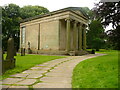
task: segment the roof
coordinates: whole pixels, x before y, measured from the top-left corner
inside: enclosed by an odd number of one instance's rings
[[[29,21],[40,18],[53,15],[56,14],[67,11],[70,11],[79,15],[81,15],[77,12],[79,12],[83,14],[83,17],[82,15],[80,16],[87,20],[88,18],[88,16],[87,15],[81,7],[68,7],[66,8],[55,11],[51,12],[45,14],[39,15],[25,19],[21,21],[21,23]]]

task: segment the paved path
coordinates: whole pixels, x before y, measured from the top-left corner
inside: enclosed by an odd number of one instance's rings
[[[90,55],[76,56],[70,56],[66,58],[58,59],[46,62],[46,63],[41,64],[37,65],[34,67],[30,68],[30,69],[18,74],[12,75],[11,76],[11,77],[4,80],[3,79],[2,85],[3,83],[3,88],[7,88],[7,90],[10,90],[12,88],[25,88],[29,90],[29,88],[34,88],[32,89],[37,90],[37,88],[71,88],[72,72],[74,68],[79,62],[89,58],[92,58],[98,56],[105,55],[103,54],[88,54]]]

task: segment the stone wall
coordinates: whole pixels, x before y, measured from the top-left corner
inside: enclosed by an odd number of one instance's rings
[[[53,20],[53,21],[42,23],[40,23],[40,49],[43,50],[58,50],[59,48],[59,20]]]
[[[26,50],[28,47],[28,42],[30,42],[30,48],[33,49],[38,49],[38,36],[39,24],[36,24],[32,25],[26,26],[26,41],[25,39],[26,43]]]
[[[41,51],[42,50],[52,50],[50,49],[54,50],[58,50],[59,48],[59,20],[55,20],[47,22],[42,22],[38,24],[34,24],[25,26],[26,33],[25,34],[25,48],[27,52],[28,46],[28,42],[30,42],[30,49],[34,51],[34,50],[38,50],[38,44]],[[37,35],[40,35],[40,39],[38,39],[39,36]],[[40,43],[40,44],[37,43],[41,42]]]
[[[20,23],[20,47],[19,52],[23,46],[22,46],[21,42],[22,34],[21,36],[22,27],[26,27],[26,43],[25,47],[27,52],[28,46],[28,41],[32,42],[31,43],[31,46],[32,50],[37,50],[38,48],[38,27],[39,29],[38,25],[40,24],[40,43],[39,48],[43,50],[44,48],[45,50],[54,49],[52,50],[57,49],[58,51],[59,47],[59,41],[58,43],[59,38],[58,33],[59,35],[58,30],[59,30],[58,27],[59,29],[58,25],[59,26],[58,22],[59,24],[59,19],[65,18],[70,16],[69,15],[68,13],[70,12],[62,12],[64,13],[54,14],[56,15],[51,15],[47,17],[44,17],[36,19],[31,21]],[[46,41],[46,39],[47,39],[49,38],[51,39]],[[49,46],[48,47],[48,42],[50,42]],[[45,42],[43,45],[42,42]],[[46,36],[48,35],[51,37]]]

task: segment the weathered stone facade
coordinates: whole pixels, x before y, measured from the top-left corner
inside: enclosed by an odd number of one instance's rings
[[[88,20],[86,16],[78,9],[72,8],[74,7],[70,7],[68,8],[67,8],[52,12],[48,14],[43,15],[35,17],[36,18],[30,18],[25,20],[21,22],[20,27],[20,48],[25,48],[27,53],[28,48],[30,48],[33,54],[34,53],[39,53],[56,54],[68,54],[72,53],[77,55],[78,53],[81,54],[83,53],[81,52],[85,52],[86,46],[86,28]],[[30,45],[27,44],[29,43]]]

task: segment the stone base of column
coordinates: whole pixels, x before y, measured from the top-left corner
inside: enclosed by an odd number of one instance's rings
[[[76,56],[76,51],[70,51],[68,54],[71,56]]]
[[[89,54],[86,50],[82,50],[78,51],[77,55],[79,56]]]
[[[81,51],[70,51],[68,54],[71,56],[79,56],[89,54],[88,52],[84,50],[79,50]]]

